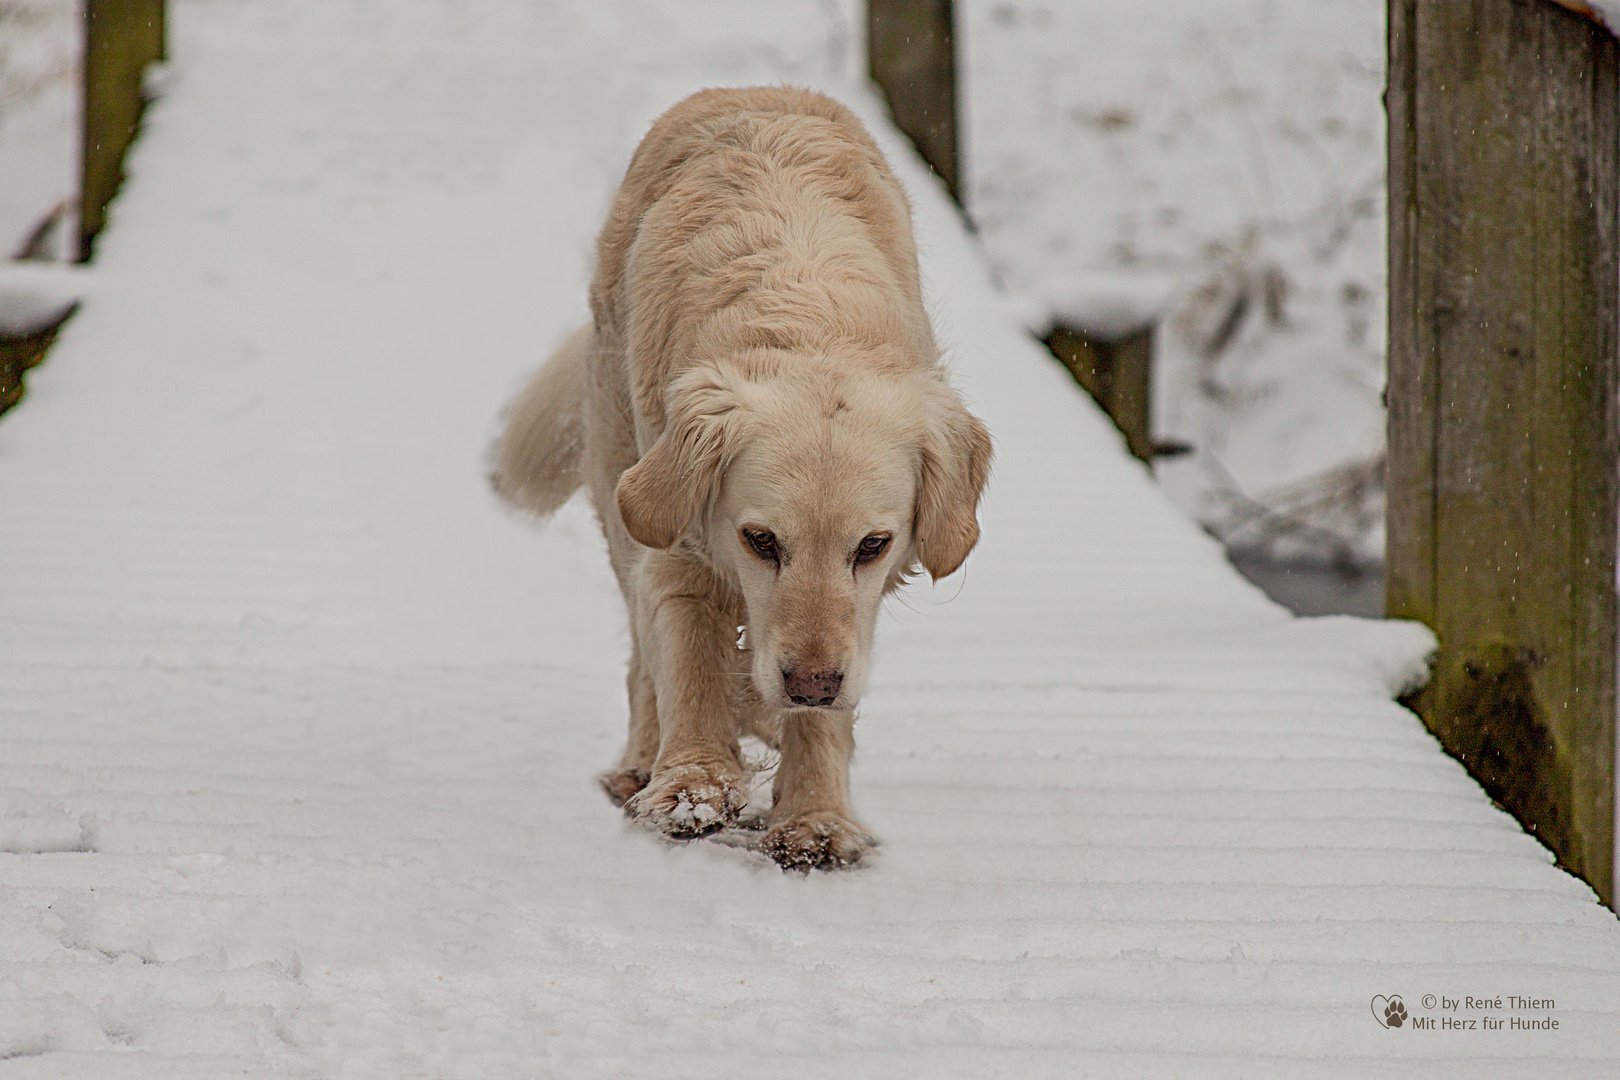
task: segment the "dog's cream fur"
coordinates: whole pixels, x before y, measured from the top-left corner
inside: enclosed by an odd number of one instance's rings
[[[508,500],[544,515],[588,484],[631,617],[629,740],[619,768],[603,777],[604,788],[629,814],[672,835],[694,835],[731,822],[747,800],[738,738],[756,734],[782,754],[763,848],[785,866],[848,865],[874,842],[849,809],[848,783],[853,727],[880,603],[919,563],[937,579],[956,570],[977,542],[976,505],[988,473],[991,440],[947,383],[921,296],[906,197],[868,133],[847,109],[818,93],[782,88],[702,91],[660,117],[638,147],[599,239],[590,325],[571,336],[514,404],[497,455],[495,486]]]

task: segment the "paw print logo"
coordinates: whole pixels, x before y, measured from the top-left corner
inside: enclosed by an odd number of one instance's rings
[[[1399,1028],[1403,1026],[1408,1015],[1403,1002],[1399,995],[1377,995],[1371,1001],[1374,1018],[1385,1028]]]

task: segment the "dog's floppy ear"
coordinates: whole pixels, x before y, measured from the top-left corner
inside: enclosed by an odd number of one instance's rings
[[[965,408],[956,394],[940,377],[930,388],[929,429],[922,442],[914,533],[918,559],[936,581],[954,572],[965,560],[978,541],[980,531],[975,510],[988,477],[992,452],[991,438],[983,424]]]
[[[738,408],[737,398],[718,370],[706,367],[690,370],[672,385],[667,398],[669,419],[664,431],[637,463],[622,474],[616,489],[616,502],[627,531],[639,543],[657,549],[669,549],[683,535],[717,495],[723,473],[733,454],[732,419]]]

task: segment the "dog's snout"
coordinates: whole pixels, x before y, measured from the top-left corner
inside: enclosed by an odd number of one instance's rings
[[[843,672],[835,670],[808,670],[801,668],[783,668],[782,675],[785,689],[791,701],[798,706],[823,707],[832,704],[836,699],[842,686]]]

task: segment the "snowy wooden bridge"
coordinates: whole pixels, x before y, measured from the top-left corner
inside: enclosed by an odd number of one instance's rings
[[[1107,422],[1005,309],[947,199],[883,122],[829,8],[804,5],[543,4],[177,3],[167,77],[99,246],[93,293],[0,430],[0,1077],[383,1076],[1151,1076],[1612,1076],[1620,1062],[1620,925],[1391,700],[1421,672],[1432,639],[1413,624],[1289,617],[1228,569],[1217,547],[1171,508]],[[623,617],[596,529],[578,502],[543,532],[502,513],[484,487],[481,454],[499,407],[545,350],[583,317],[588,243],[631,146],[656,112],[699,84],[785,80],[816,83],[866,114],[914,193],[930,296],[963,389],[999,439],[983,544],[961,577],[913,594],[887,617],[858,736],[857,807],[886,843],[860,871],[801,879],[741,847],[666,844],[627,828],[592,783],[622,738]],[[1408,1020],[1394,1029],[1378,1017],[1397,996]]]

